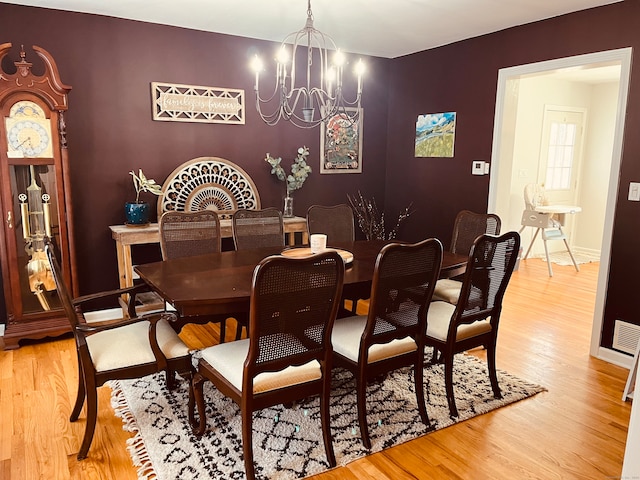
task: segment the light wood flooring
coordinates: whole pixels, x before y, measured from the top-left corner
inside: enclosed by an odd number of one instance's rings
[[[499,368],[544,386],[549,390],[533,397],[357,461],[313,478],[322,480],[389,479],[605,479],[618,478],[621,472],[630,408],[621,398],[628,371],[588,356],[598,264],[582,264],[580,274],[571,267],[554,266],[555,277],[548,278],[545,262],[530,258],[515,272],[505,298],[498,343],[497,363]],[[0,351],[0,480],[136,479],[137,475],[126,449],[126,440],[130,437],[110,407],[110,389],[100,388],[98,425],[88,459],[78,463],[76,456],[84,429],[84,415],[72,425],[68,419],[76,392],[77,374],[75,349],[72,340],[68,338],[24,346],[14,351]],[[188,329],[182,335],[191,346],[198,347],[216,342],[218,333],[214,327]],[[477,350],[471,353],[482,357],[483,351]]]

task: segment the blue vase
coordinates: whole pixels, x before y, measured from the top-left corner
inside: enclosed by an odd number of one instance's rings
[[[144,225],[149,223],[150,207],[148,203],[144,202],[145,203],[126,203],[125,207],[126,225]]]

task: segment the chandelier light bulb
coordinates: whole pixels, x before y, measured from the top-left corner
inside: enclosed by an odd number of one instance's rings
[[[285,45],[282,45],[279,49],[276,55],[276,61],[281,64],[286,65],[289,61],[289,54],[287,49]]]
[[[255,73],[259,73],[264,70],[264,65],[261,58],[256,55],[255,55],[252,60],[251,59],[250,66],[251,70]]]
[[[364,64],[360,60],[355,67],[357,78],[356,92],[353,100],[347,100],[342,91],[353,92],[347,88],[343,89],[343,69],[348,62],[346,56],[335,44],[332,38],[314,28],[311,7],[311,0],[308,0],[307,18],[304,28],[285,37],[275,56],[275,85],[271,94],[261,97],[258,82],[262,64],[254,60],[252,67],[256,75],[255,91],[256,97],[256,109],[262,120],[270,126],[275,125],[281,121],[288,121],[300,128],[313,128],[339,115],[344,120],[352,124],[358,121],[361,108],[362,80],[364,72]]]

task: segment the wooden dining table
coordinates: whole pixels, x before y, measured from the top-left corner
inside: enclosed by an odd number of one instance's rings
[[[146,284],[166,301],[173,305],[181,317],[192,317],[191,323],[198,323],[197,316],[204,316],[248,312],[253,272],[258,263],[267,256],[281,254],[284,248],[278,247],[223,252],[212,254],[168,260],[135,266],[135,270]],[[369,296],[376,258],[381,249],[389,241],[374,240],[342,243],[331,246],[353,253],[353,261],[346,265],[343,290],[345,297],[354,298],[355,294],[365,299]],[[440,277],[449,278],[464,273],[468,257],[444,251]]]

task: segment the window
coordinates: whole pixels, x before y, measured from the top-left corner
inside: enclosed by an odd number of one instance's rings
[[[571,184],[577,125],[572,123],[567,123],[551,122],[546,175],[545,190],[570,190]]]

